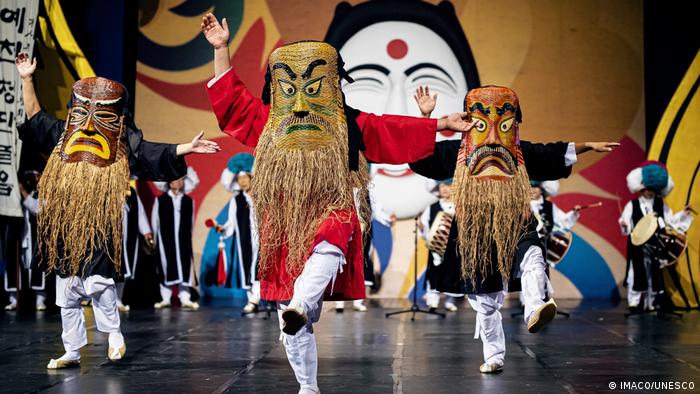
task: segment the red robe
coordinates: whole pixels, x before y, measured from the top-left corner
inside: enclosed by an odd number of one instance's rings
[[[361,131],[365,148],[362,152],[368,161],[377,163],[400,164],[417,161],[434,154],[437,120],[431,119],[392,115],[379,116],[362,112],[356,120]],[[255,148],[269,116],[269,106],[265,105],[251,94],[232,68],[214,82],[208,89],[209,98],[222,131],[248,146]],[[309,256],[318,243],[325,241],[339,248],[345,255],[346,265],[337,277],[331,293],[330,284],[323,299],[330,300],[346,300],[365,298],[362,238],[358,216],[356,210],[350,211],[336,211],[320,224],[315,236],[313,244],[309,251]],[[287,300],[292,298],[295,276],[286,273],[286,250],[282,249],[271,270],[261,277],[261,298],[268,300]]]

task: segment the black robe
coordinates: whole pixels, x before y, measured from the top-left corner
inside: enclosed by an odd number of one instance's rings
[[[187,166],[183,157],[176,154],[176,144],[155,143],[144,140],[142,132],[127,118],[125,137],[128,154],[130,173],[143,180],[158,181],[171,181],[184,177],[187,172]],[[26,148],[31,147],[49,156],[58,143],[65,127],[65,121],[56,118],[42,110],[18,127],[19,135]],[[117,280],[123,280],[123,267],[120,273],[116,271],[113,261],[104,250],[94,250],[92,261],[83,264],[79,269],[83,277],[98,275]],[[42,263],[35,258],[32,263],[32,269],[46,270]],[[59,270],[58,274],[62,277],[69,277],[68,273]]]
[[[436,268],[438,280],[435,287],[438,291],[451,293],[478,294],[488,293],[503,290],[504,282],[497,267],[496,250],[484,251],[491,254],[491,266],[490,273],[485,278],[478,274],[473,283],[468,277],[465,281],[461,277],[461,259],[457,250],[458,226],[457,222],[453,221],[449,236],[448,243],[442,264]],[[571,167],[565,165],[565,156],[568,144],[563,142],[543,144],[539,144],[522,141],[520,144],[527,172],[531,180],[541,181],[558,179],[568,177],[571,172]],[[461,142],[456,140],[436,142],[434,154],[409,165],[414,172],[433,179],[439,180],[453,177],[457,164],[457,158]],[[531,217],[527,224],[527,229],[520,237],[515,253],[508,287],[509,291],[518,291],[520,287],[519,279],[520,275],[519,265],[530,246],[544,247],[536,231],[537,223],[535,218]]]
[[[176,212],[173,198],[167,192],[159,196],[157,200],[157,214],[157,224],[152,224],[157,240],[161,262],[160,268],[161,281],[164,285],[185,284],[192,286],[196,283],[192,273],[193,263],[193,254],[192,239],[194,204],[192,198],[186,194],[182,194],[179,212]],[[175,215],[179,215],[179,227],[175,229]]]

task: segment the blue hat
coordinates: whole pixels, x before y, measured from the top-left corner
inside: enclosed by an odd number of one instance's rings
[[[240,172],[252,172],[253,165],[254,161],[254,155],[247,153],[239,153],[235,155],[228,161],[227,168],[231,173],[236,174]]]

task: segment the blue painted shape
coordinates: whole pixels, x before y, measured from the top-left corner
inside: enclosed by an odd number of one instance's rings
[[[610,299],[611,294],[617,294],[617,285],[609,266],[602,256],[585,240],[574,233],[571,247],[562,261],[555,268],[568,278],[576,287],[580,292],[584,298]]]
[[[408,293],[407,298],[408,300],[412,301],[413,292],[417,290],[417,296],[418,304],[424,304],[424,300],[422,298],[425,294],[424,282],[425,280],[426,271],[424,270],[419,276],[415,285]]]
[[[389,265],[393,244],[391,230],[391,226],[385,226],[374,219],[372,223],[373,239],[373,244],[380,262],[380,271],[382,275]]]

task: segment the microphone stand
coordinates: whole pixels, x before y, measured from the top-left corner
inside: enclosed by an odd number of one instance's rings
[[[417,305],[417,273],[418,265],[417,261],[418,255],[417,256],[418,233],[418,223],[420,215],[419,215],[414,218],[415,227],[414,228],[414,285],[412,301],[412,305],[409,309],[386,313],[384,317],[388,318],[395,315],[406,313],[412,313],[411,321],[414,321],[416,313],[422,313],[430,315],[436,315],[445,318],[446,314],[435,311],[422,309]]]

